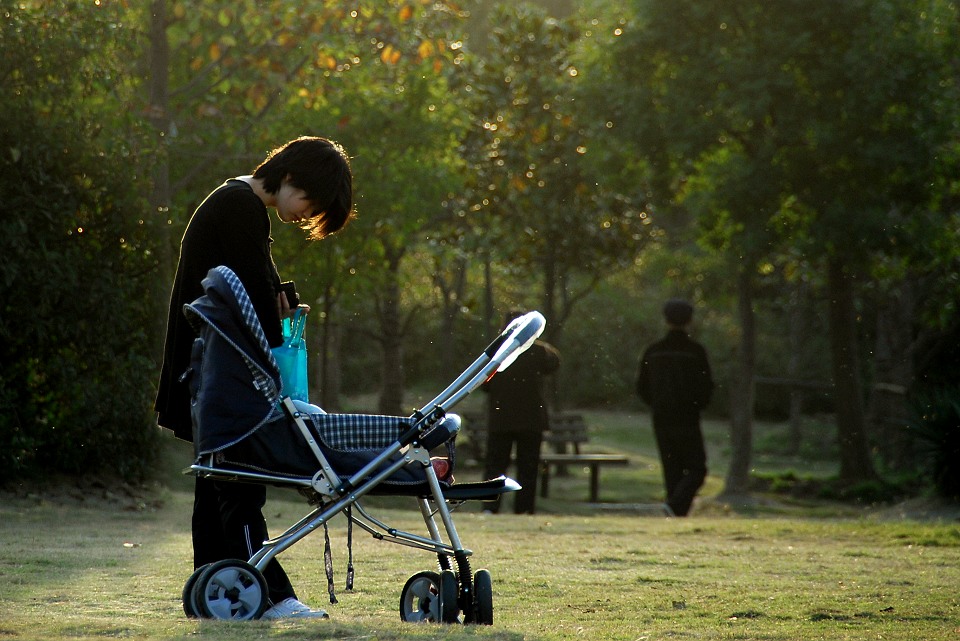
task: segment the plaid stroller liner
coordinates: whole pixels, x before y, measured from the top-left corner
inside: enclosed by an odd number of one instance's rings
[[[339,477],[353,476],[383,452],[384,448],[397,441],[414,424],[410,418],[375,415],[345,414],[312,414],[302,417],[313,433],[322,453]],[[310,479],[319,469],[318,461],[294,422],[285,417],[268,422],[240,442],[217,453],[214,457],[215,464],[225,469],[270,474],[293,479]],[[371,490],[371,494],[425,495],[430,492],[423,466],[407,465],[400,468]],[[452,478],[454,444],[452,439],[446,443],[446,458],[451,461],[450,473],[439,479],[443,488],[449,487],[448,479]]]

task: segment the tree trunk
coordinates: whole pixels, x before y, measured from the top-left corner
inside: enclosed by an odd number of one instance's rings
[[[319,356],[317,381],[315,387],[320,391],[318,404],[327,411],[334,412],[338,411],[343,407],[340,399],[341,383],[340,352],[340,326],[336,319],[336,305],[334,298],[333,288],[328,285],[323,298],[323,311],[319,334],[316,343]]]
[[[833,257],[828,266],[829,313],[830,341],[834,382],[835,403],[840,459],[840,480],[847,485],[877,479],[870,455],[866,434],[857,343],[856,314],[852,280],[841,260]]]
[[[460,313],[466,281],[468,263],[464,257],[454,258],[449,282],[445,278],[438,266],[435,273],[434,280],[441,294],[441,308],[440,331],[437,339],[438,343],[436,347],[439,353],[440,371],[445,380],[453,377],[460,373],[461,360],[457,348],[455,329],[456,323]]]
[[[896,470],[913,470],[914,460],[912,442],[903,426],[908,422],[908,410],[906,400],[906,390],[914,378],[913,363],[913,321],[916,305],[912,282],[908,280],[883,298],[878,307],[874,357],[875,381],[872,386],[867,408],[867,422],[880,458],[887,467]]]
[[[806,284],[798,284],[794,290],[789,310],[789,344],[790,348],[787,365],[787,377],[793,381],[797,381],[805,378],[801,370],[801,355],[808,338],[806,313],[808,296]],[[794,384],[789,387],[789,419],[790,433],[788,446],[790,454],[795,455],[800,453],[802,442],[803,403],[804,391],[800,386]]]
[[[404,415],[403,402],[404,379],[403,374],[402,335],[400,308],[400,292],[399,273],[400,255],[388,256],[388,265],[385,284],[380,305],[380,324],[382,353],[381,372],[381,391],[379,401],[379,411],[384,414],[393,415]]]
[[[751,461],[752,455],[752,429],[755,393],[755,319],[753,309],[752,275],[747,268],[741,268],[738,275],[738,313],[741,330],[741,338],[737,353],[737,374],[731,382],[731,461],[722,494],[726,496],[743,496],[749,494]]]
[[[483,263],[484,283],[483,302],[484,326],[486,331],[485,341],[491,341],[499,332],[498,321],[495,317],[494,289],[492,271],[492,259],[489,252],[483,252]]]

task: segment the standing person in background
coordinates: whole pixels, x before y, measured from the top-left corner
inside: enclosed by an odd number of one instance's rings
[[[701,411],[709,404],[714,387],[706,350],[687,335],[693,314],[693,306],[685,300],[671,299],[664,305],[663,312],[668,328],[667,336],[647,347],[640,360],[636,386],[637,394],[651,407],[653,426],[661,460],[666,488],[666,508],[669,515],[686,516],[707,474],[706,455],[700,420]]]
[[[516,445],[515,458],[518,483],[523,487],[514,497],[514,513],[519,514],[531,514],[535,512],[536,489],[540,463],[540,450],[544,432],[550,426],[544,391],[544,377],[556,371],[560,365],[560,356],[555,347],[538,339],[504,371],[493,377],[482,389],[488,393],[488,427],[485,471],[488,479],[505,473],[511,461],[511,451]],[[511,312],[507,316],[506,325],[519,316],[519,312]],[[490,511],[499,512],[499,498]]]
[[[271,348],[282,344],[282,319],[292,316],[291,304],[281,286],[281,281],[271,253],[271,223],[267,207],[274,208],[281,222],[299,224],[316,240],[340,230],[352,216],[352,175],[348,157],[340,145],[319,137],[300,137],[271,152],[252,174],[229,179],[206,197],[194,213],[183,236],[178,266],[171,294],[163,362],[155,408],[160,426],[172,430],[177,438],[192,442],[191,399],[184,373],[189,369],[195,334],[183,313],[183,307],[203,295],[202,281],[210,269],[222,265],[231,269],[243,284]],[[264,485],[218,481],[197,476],[192,522],[194,568],[225,559],[249,559],[269,537],[262,511],[267,496]],[[262,618],[326,617],[324,610],[314,610],[300,602],[283,568],[274,558],[263,571],[269,588],[269,606]]]

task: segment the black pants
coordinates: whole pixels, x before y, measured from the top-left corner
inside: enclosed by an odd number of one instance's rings
[[[536,492],[540,461],[540,451],[543,434],[540,430],[527,430],[492,431],[488,432],[485,472],[488,479],[506,473],[511,461],[511,450],[516,446],[515,460],[517,476],[516,480],[523,487],[514,496],[514,512],[518,514],[534,514],[535,508]],[[499,511],[499,499],[493,507],[494,512]]]
[[[653,425],[661,460],[666,490],[666,502],[677,516],[686,516],[698,491],[703,484],[707,473],[706,454],[700,425],[699,414],[691,415],[668,414],[664,415],[655,412],[653,416]]]
[[[246,561],[262,546],[262,542],[268,538],[266,523],[262,513],[266,498],[266,486],[243,483],[215,481],[198,477],[195,486],[195,499],[192,520],[192,530],[195,568],[224,559],[240,559]],[[270,603],[276,604],[287,598],[296,596],[288,577],[278,561],[272,559],[263,573],[268,586]]]

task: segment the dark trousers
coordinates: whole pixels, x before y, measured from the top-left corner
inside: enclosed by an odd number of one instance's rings
[[[245,483],[221,482],[198,477],[195,486],[195,499],[192,520],[192,530],[195,568],[224,559],[240,559],[247,562],[268,537],[267,526],[261,510],[266,502],[266,486]],[[268,586],[270,601],[275,604],[287,598],[296,596],[288,577],[279,563],[274,558],[266,567],[263,573]]]
[[[674,414],[664,416],[654,412],[653,424],[662,466],[666,490],[666,501],[676,516],[686,516],[698,491],[703,484],[707,473],[706,454],[700,425],[699,414],[685,416]]]
[[[511,461],[511,450],[516,446],[515,462],[517,476],[516,480],[523,488],[514,494],[514,512],[518,514],[533,514],[535,510],[536,492],[540,461],[540,451],[543,435],[540,430],[492,431],[488,432],[485,472],[488,479],[506,473]],[[500,498],[492,508],[494,512],[499,511]]]

